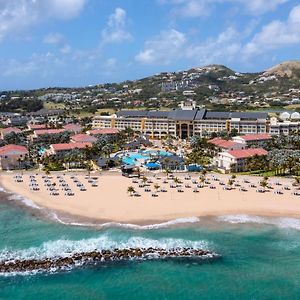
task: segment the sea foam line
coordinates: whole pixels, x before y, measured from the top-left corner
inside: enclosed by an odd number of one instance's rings
[[[270,225],[276,226],[280,228],[286,228],[300,230],[300,219],[296,218],[278,217],[275,218],[271,217],[252,216],[250,215],[226,215],[228,216],[223,216],[217,217],[217,221],[225,222],[233,224],[248,224],[252,223]]]
[[[36,204],[31,200],[27,198],[16,193],[11,192],[6,190],[6,189],[1,186],[0,187],[0,192],[3,192],[9,195],[8,200],[13,201],[17,201],[21,202],[25,205],[31,208],[37,209],[41,210],[42,208]]]
[[[49,212],[50,217],[61,224],[74,226],[89,227],[98,227],[102,228],[113,227],[118,227],[130,229],[145,230],[149,230],[170,227],[179,224],[187,224],[200,222],[200,218],[197,217],[179,218],[172,220],[160,223],[154,224],[144,225],[140,225],[128,223],[114,222],[98,223],[100,224],[94,223],[88,223],[70,222],[64,221],[60,218],[58,216],[55,212],[51,212],[50,214]]]

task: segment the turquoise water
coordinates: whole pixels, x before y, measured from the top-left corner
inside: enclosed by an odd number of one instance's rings
[[[166,228],[160,228],[152,230],[136,230],[121,228],[96,229],[63,225],[42,219],[14,205],[0,201],[0,259],[11,254],[27,256],[54,255],[74,249],[80,250],[114,243],[122,245],[158,244],[164,247],[175,244],[202,245],[222,255],[222,259],[212,262],[203,262],[186,260],[176,261],[172,260],[112,263],[84,268],[80,268],[58,273],[8,277],[0,276],[0,299],[127,299],[300,299],[299,269],[300,261],[300,221],[295,219],[273,219],[238,217],[229,217],[222,219],[201,219],[198,223]]]
[[[140,153],[138,152],[131,152],[127,154],[122,159],[123,163],[127,164],[128,165],[136,165],[138,160],[148,161],[151,157],[151,155],[154,156],[159,156],[161,157],[170,156],[173,154],[171,153],[166,151],[160,150],[161,151],[152,150],[148,150]]]

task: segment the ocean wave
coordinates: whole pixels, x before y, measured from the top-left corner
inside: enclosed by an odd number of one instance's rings
[[[12,193],[10,197],[9,196],[8,200],[13,201],[19,201],[23,203],[25,205],[31,208],[38,209],[42,209],[42,208],[29,199],[20,195]]]
[[[296,218],[278,217],[275,218],[271,217],[252,216],[248,215],[226,215],[228,216],[223,216],[217,217],[217,221],[225,222],[233,224],[247,224],[252,223],[268,225],[276,226],[280,228],[286,228],[300,230],[300,219]]]
[[[99,223],[88,223],[70,222],[62,220],[55,212],[52,212],[48,214],[51,218],[60,223],[66,225],[85,227],[98,227],[102,228],[113,227],[118,227],[130,229],[147,230],[157,229],[161,228],[165,228],[180,224],[184,224],[195,223],[200,222],[200,218],[197,217],[179,218],[172,220],[160,223],[154,224],[144,225],[140,225],[128,223],[113,222]]]
[[[140,237],[122,238],[114,239],[105,234],[99,237],[79,240],[60,240],[44,242],[41,246],[21,250],[5,249],[0,251],[0,262],[6,262],[18,260],[47,259],[70,257],[77,253],[81,253],[88,252],[106,250],[136,248],[158,248],[166,250],[187,248],[208,250],[209,244],[207,241],[195,241],[189,240],[168,238],[160,239],[152,239]]]

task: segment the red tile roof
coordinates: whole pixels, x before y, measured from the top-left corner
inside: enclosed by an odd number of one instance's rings
[[[82,129],[82,128],[79,124],[75,124],[71,123],[73,124],[68,124],[62,127],[66,130],[73,131],[81,131]]]
[[[77,134],[72,136],[71,137],[71,141],[76,142],[80,142],[80,143],[84,142],[88,142],[92,143],[98,140],[94,137],[86,134]]]
[[[18,133],[22,132],[19,128],[15,127],[7,127],[9,128],[5,128],[1,129],[1,132],[5,134],[7,134],[13,132]]]
[[[26,147],[18,145],[10,144],[2,147],[0,147],[0,155],[23,155],[28,154],[28,151]]]
[[[88,133],[92,135],[100,135],[111,134],[115,134],[119,133],[119,130],[115,128],[106,128],[104,129],[100,129],[90,130]]]
[[[47,124],[31,124],[27,126],[32,130],[36,130],[45,129],[47,128]]]
[[[240,138],[244,139],[246,141],[253,141],[268,140],[272,139],[272,138],[270,134],[266,134],[262,133],[264,134],[247,134],[249,135],[240,136]]]
[[[208,141],[208,143],[212,144],[220,148],[228,149],[236,145],[240,145],[239,144],[233,141],[229,140],[225,140],[221,138],[215,138],[213,139]]]
[[[91,147],[93,145],[90,143],[63,143],[59,144],[53,144],[50,146],[54,149],[53,150],[57,151],[72,150],[77,148],[78,149],[83,149],[87,147]]]
[[[247,149],[239,150],[234,150],[228,151],[229,154],[234,157],[238,159],[243,158],[248,158],[256,155],[260,156],[269,154],[268,153],[268,151],[267,151],[262,148],[251,148]]]
[[[34,133],[36,135],[54,134],[58,134],[66,131],[64,130],[66,129],[42,129],[40,130],[35,130]]]

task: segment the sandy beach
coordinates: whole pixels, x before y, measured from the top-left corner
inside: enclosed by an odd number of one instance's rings
[[[189,180],[184,179],[184,175],[177,175],[181,179],[183,192],[178,192],[176,188],[169,188],[174,181],[170,178],[167,184],[162,181],[167,177],[163,175],[159,179],[148,176],[154,183],[149,183],[149,187],[153,192],[156,183],[161,187],[165,187],[167,192],[158,192],[156,197],[152,197],[152,192],[147,192],[131,179],[124,177],[117,173],[96,175],[98,186],[93,187],[84,174],[76,173],[76,179],[86,187],[87,191],[80,191],[70,174],[60,175],[74,192],[74,196],[66,196],[59,186],[58,174],[51,174],[50,178],[58,190],[59,195],[55,196],[51,195],[44,183],[41,173],[35,177],[40,189],[39,191],[33,191],[29,189],[30,173],[23,173],[23,182],[16,182],[13,173],[2,173],[0,177],[1,183],[5,190],[18,194],[31,200],[39,206],[63,213],[88,219],[140,224],[150,223],[154,221],[165,221],[180,218],[234,214],[242,214],[271,216],[300,217],[300,197],[291,194],[294,188],[290,179],[280,179],[281,185],[274,185],[279,179],[270,178],[269,183],[275,188],[263,193],[258,193],[255,188],[249,187],[249,183],[244,183],[245,177],[259,188],[260,177],[248,177],[238,176],[235,181],[247,188],[247,192],[239,191],[239,186],[231,190],[224,190],[223,186],[218,183],[222,181],[227,183],[229,176],[223,175],[215,175],[220,181],[214,181],[211,174],[206,176],[216,188],[214,189],[209,188],[210,184],[205,184],[205,188],[200,188],[198,193],[193,192],[193,179],[199,179],[196,175]],[[130,185],[142,196],[138,197],[132,196],[126,191]],[[274,190],[282,190],[283,194],[274,194]],[[288,186],[291,190],[284,190],[284,186]],[[191,188],[184,187],[189,183]]]

